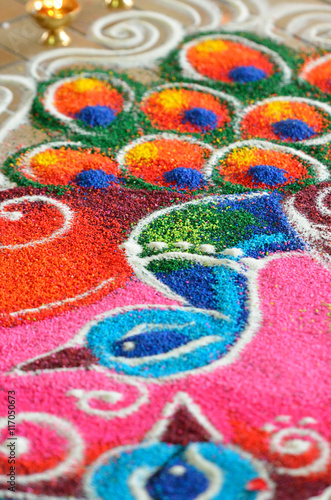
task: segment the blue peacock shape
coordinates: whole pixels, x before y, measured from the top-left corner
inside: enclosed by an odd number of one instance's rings
[[[275,254],[304,249],[304,244],[289,224],[281,208],[281,197],[277,194],[252,193],[243,195],[213,196],[158,211],[140,222],[124,245],[130,263],[139,279],[161,292],[167,297],[179,301],[179,306],[139,305],[111,311],[91,324],[86,337],[88,346],[101,365],[129,375],[147,378],[177,377],[187,372],[209,368],[214,364],[223,365],[233,362],[241,349],[250,341],[258,329],[261,319],[259,310],[256,280],[258,268]]]

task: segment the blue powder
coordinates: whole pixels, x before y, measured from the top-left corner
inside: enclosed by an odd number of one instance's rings
[[[264,79],[267,75],[265,71],[252,65],[246,66],[240,66],[233,69],[228,73],[229,78],[235,82],[240,83],[245,83],[257,81]]]
[[[230,269],[220,266],[208,267],[204,265],[193,263],[187,268],[169,272],[159,272],[154,274],[158,280],[165,284],[173,291],[184,298],[192,305],[198,308],[216,310],[232,319],[228,324],[228,332],[232,331],[237,334],[245,327],[248,315],[248,311],[246,306],[247,290],[247,279],[242,275]]]
[[[280,243],[277,248],[278,252],[283,251],[302,250],[306,247],[304,243],[295,231],[290,225],[283,211],[280,203],[282,196],[278,193],[274,192],[267,196],[262,196],[254,200],[254,204],[250,198],[236,201],[221,201],[218,205],[218,210],[222,212],[231,209],[250,213],[257,218],[256,225],[248,225],[244,227],[244,239],[236,244],[237,248],[245,249],[247,256],[255,258],[260,258],[267,255],[271,252],[270,243],[272,239]],[[260,245],[260,251],[257,253],[254,246],[250,247],[250,242],[253,242],[256,235],[265,241],[264,248]]]
[[[80,120],[91,127],[101,127],[106,128],[116,117],[115,113],[110,107],[97,105],[95,106],[87,106],[79,111],[79,112],[75,114],[75,118]]]
[[[313,128],[303,121],[296,119],[285,119],[272,124],[272,127],[275,134],[279,136],[282,140],[289,139],[293,141],[301,141],[307,139],[317,134],[316,133]]]
[[[193,108],[185,111],[182,121],[183,124],[188,123],[197,126],[203,130],[203,131],[210,130],[217,128],[217,124],[218,120],[217,115],[213,111],[203,108],[197,107]]]
[[[162,272],[156,274],[157,279],[161,281],[178,294],[190,302],[190,304],[196,307],[204,309],[217,309],[217,299],[214,288],[216,285],[216,279],[213,272],[213,268],[198,264],[194,264],[192,263],[189,268],[182,269],[168,273]]]
[[[204,186],[206,183],[203,174],[196,169],[183,167],[179,167],[163,174],[163,177],[166,182],[173,184],[180,188],[186,188],[195,189]]]
[[[160,354],[168,352],[189,342],[190,338],[179,331],[159,330],[127,337],[124,339],[116,342],[114,346],[115,355],[130,358],[136,358]],[[125,346],[128,342],[132,342],[134,344],[134,348],[126,351]]]
[[[280,169],[275,166],[269,165],[257,165],[249,167],[248,173],[252,178],[254,184],[262,183],[268,186],[275,186],[280,184],[284,184],[287,180],[285,175],[286,171],[284,169]]]
[[[176,458],[169,461],[166,466],[162,468],[148,480],[146,489],[153,500],[194,500],[204,492],[206,491],[209,485],[209,482],[206,476],[200,471],[180,458]],[[186,471],[182,474],[177,476],[173,474],[171,468],[177,466],[183,467]]]
[[[180,309],[163,309],[154,307],[150,309],[137,309],[120,313],[100,321],[91,328],[87,335],[87,343],[94,356],[99,359],[99,364],[123,374],[148,378],[153,377],[167,376],[205,366],[223,357],[231,348],[238,338],[238,328],[235,321],[219,318],[198,309],[192,311]],[[163,334],[162,343],[162,352],[151,355],[148,359],[142,359],[140,352],[134,353],[130,361],[127,357],[119,356],[119,346],[131,336],[130,332],[140,326],[144,335],[152,334],[150,345],[155,341],[157,331],[161,332],[167,330],[178,335],[170,338]],[[131,360],[140,359],[140,364],[132,364]],[[180,338],[181,345],[177,346]],[[176,354],[172,354],[176,349]]]
[[[112,174],[106,174],[103,170],[93,169],[84,170],[77,174],[74,179],[73,182],[78,185],[82,187],[90,188],[103,189],[108,188],[111,183],[117,183],[118,179]]]
[[[190,444],[186,447],[161,442],[157,443],[137,445],[118,453],[115,457],[107,457],[102,464],[98,465],[93,472],[91,480],[91,485],[93,496],[105,500],[111,499],[122,500],[133,500],[137,498],[131,490],[130,483],[133,479],[139,477],[139,470],[150,471],[150,476],[146,478],[145,485],[140,481],[141,486],[153,500],[192,500],[198,498],[214,483],[213,476],[208,477],[204,470],[197,465],[192,465],[188,459],[189,452],[194,450],[194,454],[212,464],[222,479],[213,494],[213,500],[254,500],[260,496],[259,492],[246,490],[246,485],[252,480],[261,477],[259,472],[251,461],[248,455],[242,456],[238,449],[233,451],[225,446],[207,442]],[[177,477],[170,468],[177,465],[186,468],[185,473]]]

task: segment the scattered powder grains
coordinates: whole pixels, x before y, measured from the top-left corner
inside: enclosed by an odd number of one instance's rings
[[[52,193],[34,189],[14,189],[1,194],[1,201],[24,197],[28,197],[21,204],[7,204],[6,213],[19,212],[25,214],[21,219],[0,218],[2,241],[8,247],[1,252],[0,272],[2,284],[0,295],[2,319],[4,323],[15,322],[28,319],[28,313],[11,314],[28,309],[37,309],[31,313],[31,319],[55,314],[58,309],[62,310],[72,307],[76,302],[88,303],[116,288],[122,286],[132,275],[132,271],[126,260],[124,253],[118,247],[134,222],[138,221],[141,217],[161,204],[167,205],[181,199],[165,192],[153,195],[149,193],[110,188],[106,194],[104,190],[95,191],[92,197],[87,190],[77,190],[62,196],[56,196]],[[65,301],[53,307],[40,307],[58,301]],[[58,200],[61,204],[60,208],[51,202]],[[64,232],[56,237],[58,231]],[[73,299],[66,303],[67,298]]]
[[[257,147],[239,147],[230,151],[225,159],[220,160],[217,170],[224,180],[233,183],[238,183],[251,188],[264,188],[280,187],[304,178],[308,177],[308,172],[306,166],[293,154],[270,149],[261,149]]]
[[[258,81],[268,77],[274,72],[274,65],[268,56],[259,51],[240,43],[228,40],[218,39],[208,39],[197,43],[187,50],[187,59],[195,70],[211,79],[229,83],[234,82],[245,84],[249,82]]]
[[[330,125],[328,55],[306,61],[288,48],[252,35],[216,33],[190,36],[162,63],[161,74],[169,82],[147,87],[122,75],[104,71],[64,71],[49,82],[40,82],[32,113],[34,122],[50,133],[60,129],[62,142],[47,142],[19,151],[5,162],[5,173],[20,186],[0,193],[0,318],[1,370],[13,370],[0,385],[14,387],[20,399],[16,430],[21,439],[18,472],[28,480],[19,484],[19,493],[45,497],[118,499],[189,500],[205,497],[214,500],[325,500],[330,483],[330,427],[329,406],[331,277],[330,273],[331,163],[327,144]],[[0,457],[0,474],[8,473],[7,457]],[[33,473],[40,477],[29,482]]]
[[[163,186],[188,187],[193,189],[200,186],[203,182],[203,175],[201,172],[211,152],[201,144],[194,143],[177,139],[168,139],[164,138],[151,141],[144,142],[132,147],[125,155],[125,166],[132,175],[143,179],[150,183]]]
[[[69,146],[58,149],[50,148],[33,156],[29,162],[30,178],[46,185],[68,185],[80,172],[88,170],[102,170],[105,174],[118,175],[118,169],[116,163],[103,154],[86,149],[81,149],[75,150]],[[23,155],[23,159],[18,158],[16,162],[19,171],[26,162]]]
[[[185,132],[198,133],[205,132],[216,129],[223,129],[230,120],[230,116],[227,104],[211,94],[211,93],[180,88],[168,88],[152,94],[144,100],[141,106],[142,111],[149,117],[153,126],[161,130],[175,130],[182,133]]]
[[[319,88],[323,92],[330,93],[331,89],[330,72],[331,64],[331,60],[327,55],[326,58],[322,58],[314,60],[308,62],[307,66],[303,68],[304,72],[304,79],[311,84]],[[311,67],[309,70],[309,65]]]
[[[181,209],[172,211],[159,217],[148,226],[140,235],[139,243],[144,245],[144,254],[152,256],[155,251],[149,242],[162,242],[166,244],[165,252],[177,250],[180,241],[190,243],[184,251],[195,253],[201,246],[210,244],[214,246],[216,254],[225,250],[235,248],[254,258],[260,258],[274,252],[298,249],[303,249],[304,245],[287,222],[280,205],[280,196],[276,194],[268,195],[254,196],[250,199],[244,195],[223,200],[214,196],[213,201],[207,201],[196,204],[184,205]]]
[[[251,109],[244,117],[241,123],[242,136],[244,139],[253,138],[260,138],[284,141],[285,142],[294,142],[306,140],[321,134],[328,125],[330,121],[321,110],[309,103],[296,101],[294,98],[288,100],[282,99],[271,102],[261,103]]]
[[[111,87],[109,83],[92,78],[83,78],[62,84],[55,93],[54,98],[54,104],[57,110],[67,116],[72,118],[76,118],[81,120],[92,127],[96,125],[103,126],[103,123],[92,123],[93,111],[95,111],[95,119],[103,113],[105,116],[105,110],[108,110],[108,117],[114,117],[108,122],[110,123],[123,108],[123,98],[117,89]]]

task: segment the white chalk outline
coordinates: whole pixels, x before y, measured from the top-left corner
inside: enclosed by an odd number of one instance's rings
[[[35,147],[31,148],[27,151],[23,155],[19,157],[19,164],[16,159],[16,169],[21,173],[39,182],[37,175],[33,171],[30,167],[30,163],[32,158],[38,154],[42,153],[49,149],[56,149],[60,148],[64,146],[69,148],[72,146],[82,147],[88,149],[89,147],[81,142],[63,141],[57,141],[55,142],[51,142],[45,143]]]
[[[285,474],[294,477],[308,476],[308,475],[326,471],[330,457],[330,449],[329,444],[317,431],[310,429],[304,429],[297,427],[288,427],[280,430],[272,435],[270,441],[270,451],[281,455],[288,454],[293,454],[286,448],[286,444],[282,444],[284,440],[292,435],[312,438],[320,451],[320,456],[315,459],[312,463],[299,468],[276,467],[277,474]]]
[[[64,218],[64,223],[60,229],[55,230],[52,234],[47,237],[21,244],[5,245],[0,244],[0,251],[5,249],[14,250],[21,249],[27,247],[46,243],[54,239],[61,237],[69,231],[73,223],[74,217],[74,211],[67,205],[59,201],[49,197],[41,195],[28,195],[17,198],[13,198],[5,200],[0,204],[0,217],[14,222],[22,218],[24,215],[20,212],[6,212],[3,208],[13,205],[18,205],[26,201],[31,203],[36,202],[43,202],[47,204],[53,205],[60,211]]]
[[[162,133],[145,135],[129,143],[123,148],[118,152],[116,159],[120,168],[124,173],[128,171],[131,175],[139,179],[145,180],[141,177],[137,177],[130,171],[130,167],[126,163],[126,156],[129,151],[135,147],[139,145],[143,144],[147,142],[151,142],[164,139],[171,140],[176,140],[186,143],[195,144],[203,148],[203,149],[207,149],[213,153],[215,150],[213,146],[197,139],[189,136],[182,135],[178,135],[175,133],[162,132]],[[207,175],[206,168],[208,160],[206,159],[201,171]],[[152,185],[158,185],[153,182]]]
[[[252,147],[264,150],[272,150],[292,154],[290,155],[296,156],[305,161],[312,167],[316,175],[317,180],[320,182],[330,179],[330,172],[326,166],[314,158],[303,152],[290,147],[266,141],[253,139],[251,140],[238,141],[220,149],[214,151],[213,155],[207,160],[206,169],[206,175],[211,178],[214,168],[217,164],[219,160],[223,158],[234,149],[248,147]]]
[[[323,111],[329,115],[330,124],[331,126],[331,106],[323,102],[307,98],[290,96],[277,96],[258,101],[242,110],[237,113],[238,117],[235,121],[234,126],[235,135],[240,139],[242,135],[241,126],[243,119],[251,112],[257,108],[264,105],[269,103],[278,101],[297,102],[301,102],[306,103],[321,109]],[[303,144],[307,146],[325,144],[326,142],[331,140],[331,131],[322,133],[319,137],[312,139],[308,139],[300,141],[295,141],[290,143],[297,145]],[[283,141],[280,139],[268,139],[280,142],[289,142],[287,141]],[[255,138],[258,140],[261,140],[260,136]]]
[[[180,296],[174,293],[166,286],[156,280],[150,271],[147,271],[145,267],[147,263],[158,258],[164,259],[178,257],[194,261],[203,261],[219,265],[225,265],[245,275],[248,281],[248,287],[247,300],[250,311],[246,326],[239,338],[229,352],[223,357],[207,365],[190,370],[189,373],[202,373],[209,372],[220,366],[226,366],[237,360],[245,346],[253,339],[260,327],[262,319],[262,314],[259,307],[258,278],[257,271],[263,268],[272,260],[283,257],[289,258],[293,255],[298,256],[306,255],[298,251],[277,253],[259,260],[252,258],[241,258],[241,264],[230,259],[219,259],[209,256],[204,256],[180,252],[165,253],[150,257],[146,260],[139,257],[142,247],[136,243],[142,230],[154,220],[166,213],[184,209],[188,206],[206,203],[213,203],[217,200],[238,200],[243,199],[243,195],[212,196],[159,210],[140,221],[127,241],[121,246],[125,249],[128,261],[138,278],[167,297],[180,302],[185,306],[150,304],[138,304],[116,308],[98,315],[82,327],[68,342],[49,352],[25,361],[16,367],[16,371],[20,371],[20,367],[41,358],[46,357],[65,348],[76,346],[85,346],[86,335],[91,328],[106,317],[136,309],[147,309],[151,308],[195,310],[199,313],[205,312],[214,316],[221,313],[214,311],[185,307],[186,301]],[[143,380],[147,384],[163,383],[169,380],[179,379],[188,375],[186,371],[169,375],[145,378],[139,375],[125,375],[138,380]],[[270,193],[260,192],[258,193],[249,193],[244,195],[245,199],[265,197]],[[36,370],[37,373],[44,370]]]
[[[74,48],[56,49],[39,54],[32,59],[29,69],[32,76],[38,80],[48,77],[63,67],[79,63],[84,63],[100,65],[110,68],[115,65],[121,67],[153,67],[158,59],[163,58],[181,42],[187,32],[196,32],[218,28],[222,14],[219,5],[212,1],[206,0],[202,3],[198,0],[155,0],[160,3],[184,13],[192,19],[192,23],[186,27],[172,16],[153,11],[115,12],[109,16],[105,16],[92,24],[89,31],[92,37],[99,43],[104,43],[110,49]],[[239,20],[248,16],[248,12],[240,0],[223,0],[234,6],[238,13],[235,17]],[[50,60],[47,67],[43,70],[43,63]],[[200,26],[207,16],[208,22]],[[161,33],[166,34],[165,38],[161,39]],[[107,27],[108,20],[111,25]],[[200,14],[202,10],[204,17]]]
[[[112,277],[106,280],[105,280],[95,287],[81,294],[76,295],[76,296],[57,301],[50,303],[34,308],[30,308],[17,311],[6,314],[1,312],[0,317],[5,317],[9,316],[14,317],[21,315],[24,315],[38,313],[43,310],[48,309],[52,309],[53,307],[57,307],[65,304],[75,302],[85,298],[94,293],[98,291],[104,287],[108,284],[116,279],[116,277]]]
[[[21,412],[16,415],[15,421],[17,426],[22,422],[30,421],[50,428],[66,438],[70,446],[68,448],[68,455],[63,462],[51,469],[43,472],[39,472],[25,475],[16,475],[15,481],[21,485],[25,485],[39,481],[49,481],[55,478],[60,477],[76,468],[78,464],[82,462],[84,458],[85,444],[83,439],[74,425],[69,421],[49,413],[41,412]],[[8,424],[8,417],[0,417],[0,428],[7,428]],[[6,483],[8,479],[8,475],[2,474],[0,477],[0,483]]]
[[[206,87],[199,84],[193,83],[188,83],[174,82],[160,85],[149,90],[144,94],[139,104],[139,108],[141,109],[145,102],[150,96],[159,92],[165,89],[187,89],[210,94],[216,97],[229,103],[233,106],[233,115],[231,122],[238,114],[238,117],[241,109],[242,111],[242,103],[238,99],[231,95],[224,92],[215,90],[209,87]],[[330,110],[331,113],[331,107]]]
[[[56,92],[63,84],[84,78],[93,78],[105,81],[115,86],[121,87],[122,91],[122,96],[124,99],[123,109],[118,114],[131,111],[135,98],[135,94],[132,88],[122,79],[102,73],[95,72],[91,73],[87,72],[83,72],[73,76],[63,78],[51,84],[47,87],[41,100],[45,111],[49,113],[63,124],[69,126],[73,132],[79,133],[85,135],[90,135],[95,136],[96,132],[92,130],[90,131],[81,127],[77,124],[76,120],[58,111],[54,104],[54,97]]]
[[[26,118],[30,109],[31,105],[36,93],[36,83],[32,78],[8,74],[10,75],[0,75],[0,86],[6,98],[0,107],[0,113],[5,113],[9,114],[9,118],[0,126],[0,143],[4,139],[9,131],[14,129],[26,122]],[[7,108],[11,103],[13,99],[13,92],[8,87],[10,86],[23,87],[24,91],[20,104],[15,113]],[[3,87],[6,83],[7,87]]]
[[[76,398],[75,404],[80,410],[92,415],[108,420],[115,418],[125,418],[138,410],[141,406],[150,402],[149,397],[149,387],[140,380],[136,380],[132,377],[112,372],[106,367],[99,365],[91,365],[88,372],[97,372],[121,384],[134,386],[137,390],[139,395],[135,401],[127,406],[116,410],[102,410],[90,407],[88,403],[88,399],[93,398],[93,392],[100,392],[100,389],[94,391],[92,390],[86,391],[80,388],[76,389],[72,389],[65,394],[69,397],[72,396]],[[41,374],[50,374],[56,372],[71,373],[80,371],[85,372],[85,367],[71,367],[40,369],[26,371],[22,370],[25,365],[47,356],[50,353],[46,353],[35,357],[27,361],[23,361],[5,373],[3,374],[8,377],[17,376],[21,377],[32,376],[37,376]],[[64,345],[49,352],[55,353],[60,351],[66,346]]]
[[[331,54],[327,54],[323,56],[313,60],[308,63],[304,65],[301,71],[298,76],[300,80],[307,81],[307,77],[311,70],[312,70],[319,66],[325,62],[329,61],[331,58]],[[319,88],[317,85],[313,84],[310,85],[317,86],[315,87]]]
[[[331,254],[324,252],[321,255],[320,248],[321,244],[330,248],[330,226],[326,223],[315,223],[309,220],[305,214],[300,212],[295,206],[296,194],[294,194],[285,200],[283,206],[283,210],[292,226],[312,248],[311,251],[312,256],[325,266],[330,268],[331,260]],[[326,196],[330,192],[331,187],[324,187],[323,191],[316,198],[316,208],[320,209],[323,201],[323,196]],[[327,207],[322,207],[327,211],[321,214],[329,216]]]
[[[282,80],[280,84],[283,86],[290,83],[292,76],[292,71],[290,68],[278,53],[262,45],[243,37],[227,34],[212,34],[196,38],[184,44],[179,53],[178,61],[181,69],[181,73],[183,77],[202,81],[207,81],[217,83],[225,83],[229,84],[229,82],[224,82],[221,80],[209,78],[196,70],[188,60],[187,55],[188,50],[205,40],[213,40],[217,39],[224,40],[228,40],[241,43],[246,46],[268,55],[269,55],[272,61],[282,72]],[[272,76],[271,74],[266,80]]]
[[[161,416],[150,431],[145,435],[144,443],[133,445],[129,445],[117,447],[104,453],[92,464],[88,468],[83,480],[83,488],[88,498],[92,500],[103,500],[97,495],[93,486],[93,476],[97,468],[108,462],[114,456],[116,458],[122,453],[129,452],[139,448],[146,448],[153,444],[157,444],[160,438],[167,428],[171,418],[179,406],[185,406],[187,409],[212,438],[211,442],[216,443],[222,442],[222,436],[216,428],[210,423],[208,419],[202,412],[199,406],[188,393],[180,391],[175,394],[171,402],[166,403],[162,411]],[[250,462],[257,471],[260,477],[265,481],[268,486],[268,491],[262,491],[257,493],[256,500],[271,500],[274,492],[275,486],[274,482],[270,479],[266,468],[263,462],[257,459],[247,452],[236,446],[226,444],[226,448],[235,452]],[[135,488],[137,485],[134,480],[138,480],[140,475],[135,473],[130,482],[129,486],[132,492],[132,487],[141,494],[142,488]],[[209,500],[211,489],[209,489],[198,497],[202,500]],[[140,500],[150,500],[149,494],[145,494],[147,495]],[[197,446],[193,443],[188,447],[193,449]],[[153,469],[149,472],[154,473]]]
[[[320,494],[320,495],[309,498],[308,500],[331,500],[331,486],[327,488]]]

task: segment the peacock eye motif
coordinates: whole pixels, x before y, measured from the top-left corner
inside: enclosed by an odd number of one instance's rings
[[[254,138],[281,141],[287,143],[294,143],[303,142],[308,145],[321,144],[328,138],[328,132],[330,128],[331,107],[327,104],[305,98],[298,98],[290,96],[274,97],[256,103],[244,110],[241,117],[238,122],[238,131],[243,139],[252,139]]]
[[[91,466],[84,480],[85,492],[93,498],[104,499],[115,493],[120,500],[150,499],[155,500],[170,498],[175,500],[204,498],[212,500],[220,500],[225,497],[230,500],[269,500],[273,497],[274,486],[262,462],[253,459],[250,455],[239,448],[223,444],[208,420],[204,420],[203,424],[197,420],[199,408],[186,393],[177,393],[172,403],[165,406],[163,413],[170,412],[160,433],[158,427],[163,417],[157,422],[147,435],[145,441],[138,445],[118,448],[104,454]],[[217,435],[218,442],[214,441]]]
[[[146,93],[143,97],[140,105],[140,109],[143,113],[143,120],[146,121],[146,127],[151,126],[156,130],[195,134],[202,136],[214,133],[219,134],[229,126],[236,110],[241,107],[240,102],[233,97],[223,92],[216,92],[200,85],[192,84],[165,84]]]
[[[112,158],[108,156],[99,148],[92,148],[85,145],[81,142],[65,141],[55,141],[41,144],[34,147],[25,149],[12,161],[11,166],[14,176],[19,177],[22,181],[39,187],[40,185],[49,186],[77,186],[98,189],[105,189],[119,183],[120,173],[116,161]]]
[[[182,25],[160,12],[133,11],[111,14],[93,24],[100,41],[112,37],[112,50],[87,49],[73,65],[68,51],[45,51],[28,66],[39,79],[0,77],[0,140],[25,115],[31,103],[30,125],[41,128],[49,140],[11,152],[0,171],[0,381],[0,389],[11,387],[15,397],[2,399],[0,427],[0,498],[42,500],[330,500],[329,386],[331,178],[330,54],[307,55],[253,33],[301,7],[285,4],[269,13],[263,2],[222,1],[222,13],[213,0],[159,0],[167,12],[179,11]],[[17,394],[17,491],[8,490],[8,409],[16,404]],[[164,46],[170,52],[155,66],[131,68],[128,73],[109,69],[112,63],[139,65],[155,42],[154,57],[159,57]],[[318,33],[310,21],[311,5],[305,4],[297,22],[290,22],[290,30],[301,25],[300,38]],[[225,28],[215,32],[200,29],[199,22],[213,29],[233,11],[239,16]],[[9,86],[26,88],[21,105]],[[190,23],[190,34],[184,38],[184,29]],[[324,17],[325,6],[314,17]],[[249,19],[248,4],[255,10]],[[309,29],[302,28],[309,16]],[[102,68],[91,70],[99,61]]]
[[[268,78],[280,69],[278,67],[279,58],[276,54],[260,45],[237,36],[225,35],[213,35],[199,38],[185,44],[181,50],[179,61],[185,75],[190,76],[194,79],[199,80],[209,80],[227,83],[248,84]]]
[[[132,108],[135,95],[128,82],[110,73],[104,72],[80,72],[80,73],[68,76],[61,76],[42,86],[40,97],[35,104],[48,118],[50,122],[56,122],[58,126],[77,134],[86,135],[84,136],[107,133],[116,124],[122,121],[125,116]]]

